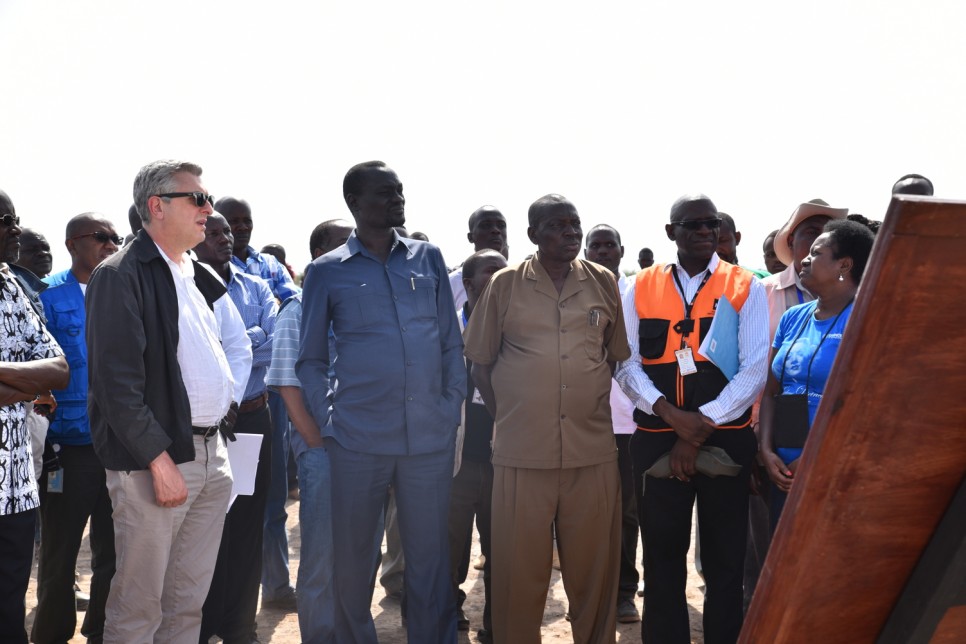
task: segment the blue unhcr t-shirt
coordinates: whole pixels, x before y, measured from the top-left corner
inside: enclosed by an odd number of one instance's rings
[[[789,308],[781,317],[773,344],[777,352],[772,365],[772,372],[776,379],[780,379],[783,394],[805,394],[807,388],[808,398],[809,427],[813,423],[829,375],[840,345],[842,334],[853,309],[853,303],[849,303],[839,316],[817,321],[814,316],[817,300]],[[799,448],[779,448],[775,451],[787,465],[799,457],[803,450]],[[809,375],[809,361],[812,368]],[[785,369],[782,377],[783,361]]]

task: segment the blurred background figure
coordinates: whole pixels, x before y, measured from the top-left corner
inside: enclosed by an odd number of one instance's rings
[[[932,196],[934,193],[933,183],[927,178],[918,174],[908,174],[901,177],[893,186],[892,191],[893,195],[900,194],[913,195]]]
[[[15,264],[29,270],[40,279],[49,275],[52,269],[52,257],[50,244],[42,233],[31,229],[23,228],[20,238],[20,255]]]

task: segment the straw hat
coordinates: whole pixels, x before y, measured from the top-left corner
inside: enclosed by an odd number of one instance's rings
[[[774,248],[776,255],[781,262],[790,267],[793,263],[792,251],[788,243],[788,239],[792,232],[803,222],[807,219],[814,216],[826,216],[832,219],[845,219],[848,213],[848,208],[831,208],[828,203],[821,199],[814,199],[799,205],[794,211],[789,219],[779,230],[774,240]]]

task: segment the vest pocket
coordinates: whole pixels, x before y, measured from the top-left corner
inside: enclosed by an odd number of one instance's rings
[[[699,343],[702,343],[710,329],[714,317],[703,317],[699,319]]]
[[[667,338],[670,326],[670,321],[661,319],[641,319],[639,323],[639,352],[642,358],[649,359],[656,359],[660,358],[664,355],[667,342]]]

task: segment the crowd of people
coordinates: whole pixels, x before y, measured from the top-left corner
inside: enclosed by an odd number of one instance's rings
[[[324,220],[308,236],[312,259],[300,288],[280,246],[251,247],[254,213],[244,198],[210,196],[196,163],[156,160],[135,176],[127,240],[103,214],[87,212],[69,219],[64,232],[71,268],[53,275],[51,246],[43,232],[21,227],[12,199],[0,190],[0,280],[5,334],[0,345],[0,642],[27,642],[24,601],[36,542],[39,538],[37,609],[29,639],[41,643],[67,642],[75,635],[78,606],[85,603],[81,634],[92,642],[255,642],[258,604],[297,612],[302,642],[377,642],[370,606],[380,565],[387,594],[398,597],[409,642],[453,642],[471,626],[463,607],[475,523],[480,538],[484,604],[478,639],[509,644],[539,642],[552,563],[558,555],[575,643],[614,643],[617,622],[641,622],[643,643],[691,642],[685,587],[694,508],[697,504],[697,566],[705,581],[704,636],[708,643],[736,641],[857,295],[879,224],[817,199],[798,205],[786,222],[762,241],[762,271],[738,266],[739,224],[704,195],[685,195],[672,204],[665,232],[678,251],[666,264],[641,248],[637,275],[620,272],[624,250],[618,230],[603,222],[584,232],[577,206],[557,193],[538,198],[528,210],[527,234],[537,251],[508,264],[507,219],[497,207],[481,206],[467,220],[473,253],[453,270],[423,233],[407,234],[402,180],[383,161],[356,164],[344,177],[343,194],[352,218]],[[302,551],[295,588],[290,585],[285,502],[296,479]],[[92,575],[88,597],[75,585],[78,551],[89,524]],[[892,193],[932,195],[927,178],[906,174]],[[242,436],[257,439],[257,462],[230,446]],[[252,489],[236,496],[233,480],[252,479]]]

